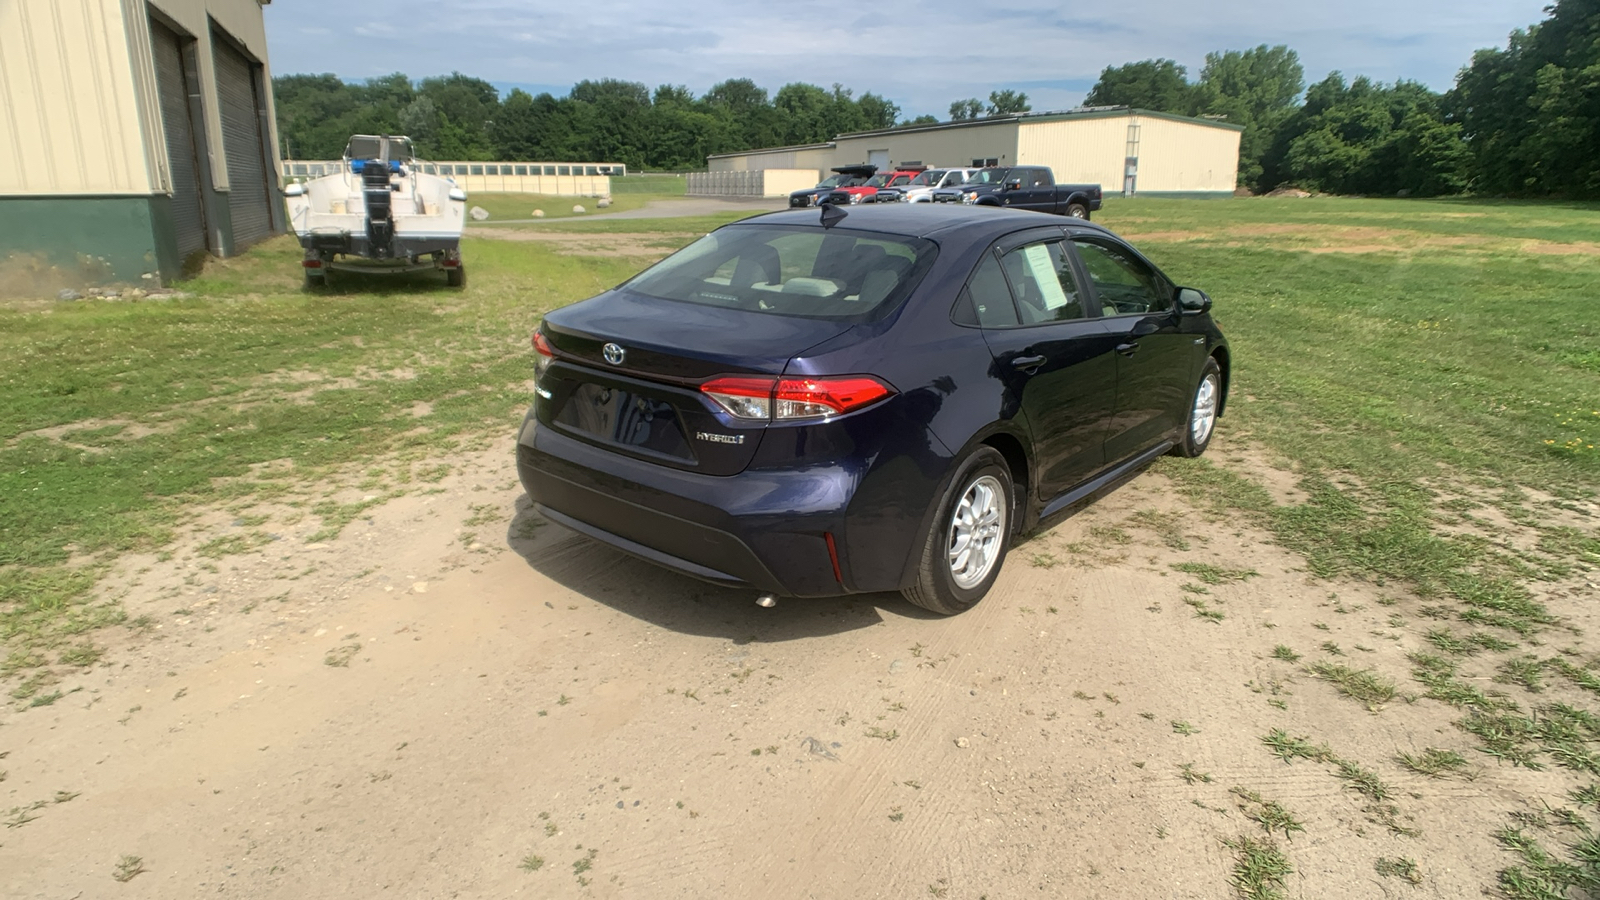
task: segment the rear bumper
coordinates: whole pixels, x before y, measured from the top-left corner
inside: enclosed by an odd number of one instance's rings
[[[639,558],[708,582],[795,597],[834,596],[854,592],[836,573],[825,534],[842,534],[846,508],[855,479],[842,469],[764,470],[733,476],[710,476],[658,466],[612,453],[541,427],[531,417],[524,423],[517,447],[518,474],[530,498],[549,519]]]

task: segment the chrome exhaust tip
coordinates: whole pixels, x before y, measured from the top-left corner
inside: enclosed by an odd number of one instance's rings
[[[771,594],[762,594],[757,598],[756,603],[759,607],[770,609],[777,605],[777,597]]]

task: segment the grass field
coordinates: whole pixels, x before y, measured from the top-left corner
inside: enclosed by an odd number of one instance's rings
[[[1234,350],[1233,393],[1221,428],[1230,445],[1255,451],[1294,491],[1261,472],[1219,462],[1157,466],[1215,522],[1248,520],[1303,557],[1311,577],[1347,576],[1383,586],[1394,612],[1432,651],[1413,654],[1410,685],[1323,658],[1305,669],[1371,709],[1404,710],[1421,696],[1455,707],[1459,727],[1500,763],[1600,779],[1600,715],[1540,693],[1557,680],[1578,697],[1600,693],[1600,646],[1551,610],[1552,598],[1592,590],[1600,548],[1600,208],[1583,205],[1333,199],[1217,201],[1112,200],[1098,220],[1131,239],[1179,282],[1208,290]],[[246,529],[201,545],[186,562],[202,566],[267,541],[267,503],[320,523],[315,540],[330,538],[372,503],[431,489],[460,453],[511,433],[529,400],[530,332],[544,312],[601,291],[735,214],[676,219],[546,221],[533,240],[488,228],[464,240],[469,286],[452,291],[435,275],[397,279],[343,277],[327,292],[302,288],[298,246],[280,237],[235,260],[214,261],[174,299],[155,301],[18,301],[0,305],[0,671],[17,703],[37,705],[53,678],[99,660],[96,630],[128,623],[108,574],[126,552],[162,553],[205,516],[224,511]],[[1498,889],[1509,898],[1560,898],[1569,886],[1600,884],[1600,846],[1581,814],[1564,808],[1550,813],[1583,829],[1576,845],[1510,824],[1496,837],[1508,853]],[[1337,767],[1357,792],[1382,800],[1359,766],[1311,743],[1275,732],[1278,755]],[[1465,766],[1431,748],[1404,765],[1429,777]],[[671,194],[662,179],[617,197],[621,208]],[[1184,570],[1208,585],[1245,574],[1200,564]],[[528,197],[481,197],[498,218],[527,205]],[[1516,697],[1462,673],[1467,658]],[[1277,816],[1271,803],[1247,796],[1246,815]],[[1235,846],[1242,874],[1266,850]],[[1600,787],[1573,793],[1579,807],[1600,800]],[[1405,858],[1387,861],[1400,878],[1416,866]],[[1301,654],[1280,644],[1273,657],[1292,664]]]
[[[577,218],[599,212],[621,212],[641,208],[656,200],[684,196],[686,178],[675,175],[637,175],[611,179],[611,205],[602,211],[598,206],[598,197],[563,197],[510,193],[475,193],[469,196],[469,206],[480,206],[490,213],[490,218],[483,224],[492,225],[504,221],[527,220],[533,218]],[[585,213],[574,213],[574,207],[582,205]],[[541,211],[544,216],[533,216],[535,210]]]
[[[1259,487],[1215,468],[1185,477],[1198,496],[1258,515],[1321,572],[1404,582],[1425,596],[1445,595],[1517,627],[1536,627],[1540,616],[1523,585],[1532,577],[1600,562],[1596,531],[1551,524],[1541,509],[1593,500],[1600,474],[1600,318],[1592,286],[1600,282],[1600,213],[1577,205],[1317,199],[1225,201],[1113,200],[1100,220],[1132,238],[1177,280],[1209,290],[1235,348],[1235,392],[1223,426],[1297,471],[1311,499],[1293,508],[1273,505]],[[456,293],[436,278],[345,280],[330,294],[302,291],[296,246],[279,238],[238,259],[213,262],[180,299],[157,302],[14,303],[0,312],[0,629],[8,673],[53,663],[86,632],[120,618],[95,581],[116,553],[163,546],[200,506],[249,503],[344,470],[377,467],[369,480],[389,490],[406,490],[409,464],[513,427],[527,399],[528,335],[541,313],[618,283],[648,258],[565,255],[560,246],[477,237],[465,241],[470,286]],[[1539,530],[1545,551],[1514,554],[1444,528],[1486,504]],[[551,223],[539,227],[574,234],[657,233],[663,246],[685,242],[731,217]],[[417,403],[433,404],[428,428],[419,430],[409,410]],[[640,202],[666,193],[663,180],[646,191],[616,196]]]

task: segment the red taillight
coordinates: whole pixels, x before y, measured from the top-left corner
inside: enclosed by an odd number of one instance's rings
[[[543,373],[549,366],[554,358],[553,349],[548,341],[540,331],[536,330],[532,333],[531,344],[537,355],[535,361],[535,380],[541,377]]]
[[[302,263],[303,267],[308,268],[322,268],[324,263],[319,259],[304,259]]]
[[[838,416],[869,405],[893,393],[892,389],[872,376],[852,376],[813,378],[781,378],[742,376],[724,376],[704,383],[700,390],[730,414],[742,419],[783,421]]]

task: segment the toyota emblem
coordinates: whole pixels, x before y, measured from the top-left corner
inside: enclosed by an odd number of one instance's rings
[[[602,354],[605,361],[612,365],[621,365],[625,359],[626,351],[620,346],[614,343],[607,342],[602,349]]]

